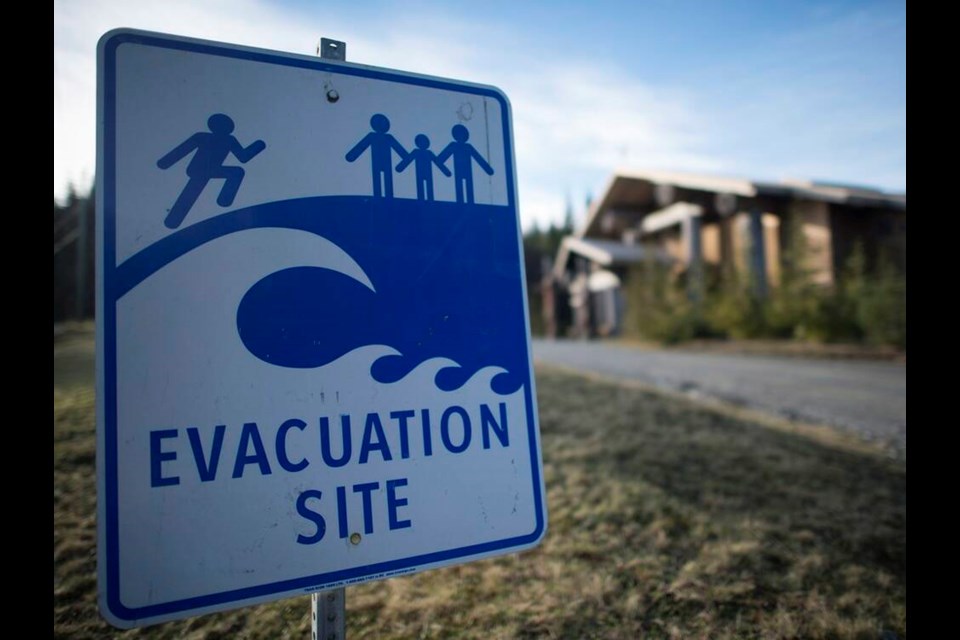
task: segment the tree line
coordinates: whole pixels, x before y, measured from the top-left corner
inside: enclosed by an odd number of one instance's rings
[[[59,203],[54,198],[54,323],[72,319],[87,319],[93,317],[95,306],[95,195],[93,189],[86,195],[80,195],[72,187],[63,202]]]

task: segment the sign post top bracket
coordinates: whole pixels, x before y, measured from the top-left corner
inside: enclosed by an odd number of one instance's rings
[[[342,61],[346,61],[346,42],[322,37],[318,46],[317,53],[322,58]]]

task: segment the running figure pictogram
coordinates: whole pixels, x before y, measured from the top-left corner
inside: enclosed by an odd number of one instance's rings
[[[229,116],[218,113],[210,116],[207,121],[209,132],[197,132],[156,162],[160,169],[167,169],[192,152],[196,152],[185,170],[189,180],[163,222],[169,229],[177,228],[183,221],[209,181],[216,178],[225,180],[216,202],[222,207],[229,207],[234,200],[245,174],[241,167],[222,165],[228,155],[232,154],[242,163],[246,163],[267,147],[261,139],[244,148],[232,134],[235,124]]]

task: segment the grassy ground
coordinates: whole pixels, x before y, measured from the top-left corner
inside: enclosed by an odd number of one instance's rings
[[[903,464],[837,438],[787,432],[668,397],[542,368],[537,374],[550,526],[543,545],[532,552],[348,588],[348,637],[355,638],[889,638],[906,637],[906,472]],[[58,336],[54,345],[54,629],[55,637],[252,638],[308,638],[308,596],[121,633],[105,624],[96,611],[94,440],[91,336],[81,329]]]

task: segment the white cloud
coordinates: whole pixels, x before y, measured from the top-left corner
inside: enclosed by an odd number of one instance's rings
[[[95,142],[95,44],[100,35],[113,28],[126,26],[311,55],[321,34],[347,41],[348,60],[499,86],[509,97],[513,107],[521,216],[525,226],[536,220],[541,226],[562,220],[567,193],[598,192],[615,166],[627,163],[690,170],[715,170],[718,162],[700,151],[708,133],[696,113],[692,96],[644,84],[618,68],[567,57],[565,52],[540,50],[514,29],[444,18],[383,16],[377,24],[325,15],[323,24],[313,23],[311,16],[254,0],[169,0],[161,5],[115,0],[93,0],[82,2],[55,1],[54,193],[62,198],[68,182],[87,189],[93,177]],[[325,6],[326,15],[335,10]]]
[[[185,0],[168,0],[161,5],[115,0],[88,0],[84,2],[57,0],[54,5],[54,97],[54,197],[63,197],[70,182],[82,190],[88,189],[92,182],[95,160],[96,47],[99,36],[114,28],[129,27],[209,39],[219,39],[262,47],[309,53],[304,44],[317,39],[306,25],[252,0],[208,0],[204,3]]]

